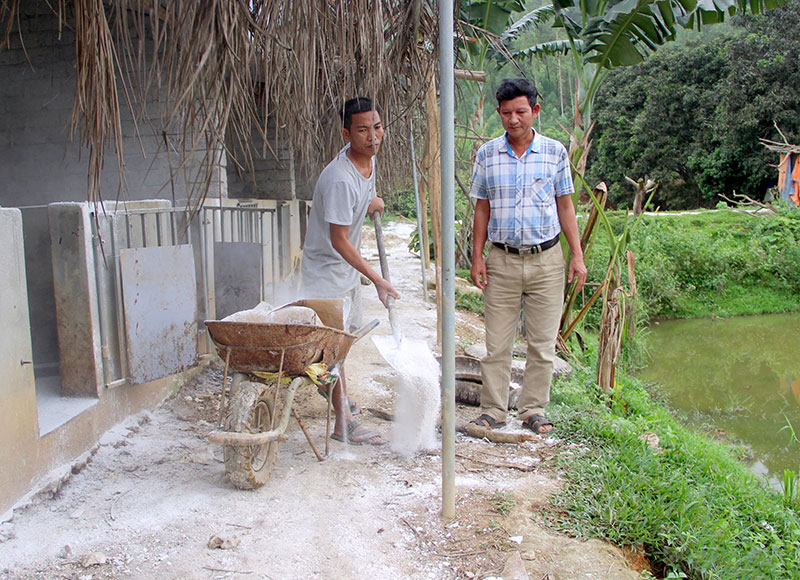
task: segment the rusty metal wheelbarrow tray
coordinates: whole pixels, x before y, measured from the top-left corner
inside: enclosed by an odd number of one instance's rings
[[[295,391],[304,383],[312,383],[305,373],[309,365],[316,363],[325,363],[329,368],[342,362],[353,344],[377,326],[379,320],[373,320],[352,334],[331,327],[302,324],[258,323],[219,321],[206,321],[205,323],[221,357],[226,361],[224,384],[229,370],[240,373],[265,372],[277,373],[282,377],[295,377],[289,386],[279,424],[270,431],[257,433],[235,433],[223,431],[213,431],[207,435],[210,441],[225,445],[260,445],[281,438],[287,426]]]
[[[284,376],[296,377],[304,375],[307,367],[314,363],[325,363],[330,367],[344,359],[353,343],[360,336],[330,327],[301,324],[257,323],[220,321],[206,321],[205,324],[221,358],[226,361],[231,370],[244,373],[259,371],[280,373]]]

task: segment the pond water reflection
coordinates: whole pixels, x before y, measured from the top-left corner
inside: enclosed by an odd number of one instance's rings
[[[800,470],[800,443],[793,441],[787,425],[791,425],[800,439],[800,314],[782,314],[724,319],[701,319],[665,321],[651,326],[648,341],[652,360],[647,368],[638,373],[640,378],[663,387],[663,395],[669,405],[684,414],[692,426],[720,429],[751,446],[756,458],[753,464],[754,471],[782,478],[783,469]]]

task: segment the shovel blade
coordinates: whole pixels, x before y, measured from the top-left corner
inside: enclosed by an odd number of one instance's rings
[[[425,341],[402,337],[400,341],[396,341],[393,335],[373,335],[371,338],[382,357],[396,370],[411,375],[439,375],[439,365]]]

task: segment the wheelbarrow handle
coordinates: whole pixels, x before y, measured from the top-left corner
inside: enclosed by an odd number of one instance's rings
[[[379,319],[374,319],[361,327],[353,333],[356,338],[355,340],[358,341],[375,328],[379,325]]]

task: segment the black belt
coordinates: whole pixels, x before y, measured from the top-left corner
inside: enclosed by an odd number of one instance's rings
[[[492,242],[493,245],[503,250],[507,253],[523,255],[540,253],[556,245],[559,240],[559,234],[553,238],[542,243],[528,247],[521,248],[512,246],[497,242]]]

